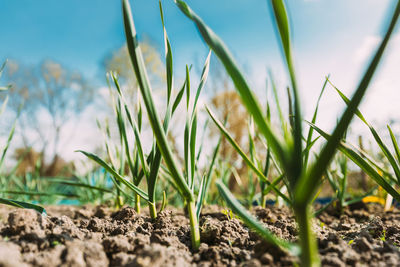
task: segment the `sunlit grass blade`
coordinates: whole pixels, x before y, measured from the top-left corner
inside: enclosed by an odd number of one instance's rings
[[[289,178],[293,180],[292,183],[296,184],[302,173],[303,166],[302,161],[303,161],[302,152],[302,118],[300,105],[300,101],[293,59],[293,52],[291,46],[291,41],[289,20],[283,0],[270,0],[269,2],[272,15],[275,19],[275,28],[278,32],[280,37],[280,45],[282,49],[290,78],[291,82],[291,94],[293,98],[293,130],[294,148],[291,161],[291,167],[287,169]],[[288,107],[292,107],[291,103]]]
[[[128,49],[139,86],[140,91],[147,110],[148,117],[159,148],[168,167],[173,177],[183,193],[185,198],[191,201],[194,201],[192,192],[186,183],[179,169],[169,146],[155,106],[147,73],[145,67],[134,24],[131,12],[130,4],[128,0],[123,0],[123,12],[124,26]]]
[[[23,208],[36,210],[38,212],[43,215],[47,215],[46,211],[43,207],[33,204],[25,202],[18,201],[1,198],[0,199],[0,203],[12,206],[19,208]]]
[[[398,163],[395,158],[390,151],[381,138],[378,134],[374,127],[371,126],[366,120],[362,114],[358,109],[356,115],[368,126],[376,142],[380,148],[383,153],[386,157],[391,165],[393,169],[397,179],[397,183],[400,184],[400,168]],[[346,104],[348,104],[349,100],[338,88],[334,87],[341,97]]]
[[[281,123],[281,128],[283,132],[285,139],[288,139],[290,134],[288,130],[287,121],[284,116],[283,113],[279,98],[278,93],[278,92],[273,74],[272,75],[272,71],[269,71],[270,83],[271,83],[272,91],[274,99],[274,103],[278,114],[280,125]],[[267,103],[267,108],[268,110],[269,106]]]
[[[8,60],[5,60],[1,66],[0,69],[0,79],[2,75],[5,67],[7,63]],[[0,86],[0,91],[8,90],[10,87],[10,85],[6,86]]]
[[[288,252],[293,255],[298,256],[300,251],[299,247],[296,245],[283,240],[276,237],[269,231],[241,205],[232,194],[229,190],[223,183],[222,181],[218,180],[216,183],[219,191],[221,195],[229,207],[231,208],[235,215],[239,216],[245,223],[264,238],[268,242],[277,246],[283,250]]]
[[[6,108],[9,98],[7,95],[1,106],[0,111],[0,116],[3,114]]]
[[[163,28],[164,36],[165,55],[166,67],[167,88],[167,100],[168,104],[169,104],[171,96],[173,92],[173,62],[172,51],[170,43],[168,37],[165,26],[162,5],[161,1],[159,1],[159,6],[161,19]]]
[[[137,124],[133,117],[131,116],[127,106],[125,106],[125,112],[126,110],[128,120],[134,132],[134,135],[139,158],[142,165],[142,169],[144,172],[144,174],[147,178],[149,175],[149,167],[147,166],[147,162],[145,159],[142,143],[141,141],[139,129]]]
[[[197,109],[197,105],[200,94],[207,80],[208,75],[209,71],[210,60],[211,56],[211,50],[210,50],[206,59],[202,72],[200,82],[198,88],[196,92],[195,100],[194,101],[192,114],[194,114],[196,109]]]
[[[83,154],[100,165],[101,166],[115,178],[115,179],[123,184],[133,191],[140,195],[144,200],[149,201],[147,193],[145,192],[141,189],[127,180],[118,173],[110,166],[100,158],[97,156],[91,153],[79,150],[76,152],[79,152]]]
[[[118,80],[114,73],[111,73],[112,80],[113,80],[118,93],[119,94],[118,103],[116,107],[117,117],[117,122],[120,133],[122,137],[122,142],[124,145],[126,156],[126,158],[128,162],[128,166],[130,170],[134,180],[134,183],[137,185],[135,177],[136,173],[135,167],[133,162],[132,160],[130,148],[127,135],[126,123],[125,122],[125,117],[123,113],[122,105],[124,105],[126,115],[132,126],[132,119],[129,110],[126,105],[124,99],[122,92],[120,88]],[[140,148],[139,149],[139,155],[141,151],[142,152],[141,144],[139,143]],[[145,168],[144,167],[145,174],[147,170],[146,168]],[[135,131],[135,136],[137,142],[137,140],[136,133]],[[142,165],[144,166],[146,167],[146,165]]]
[[[387,126],[388,130],[390,134],[391,139],[396,155],[397,160],[400,165],[400,151],[395,135],[394,135],[392,130],[390,126],[388,124]]]
[[[400,2],[398,2],[394,11],[388,27],[383,38],[368,67],[346,109],[340,119],[339,122],[330,138],[322,150],[318,159],[312,167],[308,174],[300,181],[296,187],[296,194],[298,197],[295,202],[304,203],[309,201],[315,191],[317,182],[322,176],[334,155],[339,144],[348,127],[362,100],[381,59],[384,51],[392,34],[400,14]]]
[[[260,171],[254,163],[248,157],[236,142],[223,125],[216,117],[211,110],[207,107],[206,108],[206,109],[210,116],[221,132],[225,137],[228,141],[235,149],[242,158],[246,165],[250,167],[260,178],[261,179],[269,185],[271,186],[275,193],[276,193],[286,201],[286,202],[291,203],[290,199],[288,197],[281,193],[279,189],[272,185],[264,175],[262,171]]]
[[[268,141],[268,142],[272,149],[276,154],[279,161],[282,165],[286,165],[289,163],[288,154],[282,140],[280,140],[270,124],[265,121],[264,116],[259,104],[249,86],[233,57],[226,46],[222,41],[190,8],[184,1],[177,0],[176,3],[183,13],[195,23],[203,39],[213,51],[218,58],[220,59],[233,82],[241,97],[244,104],[249,112],[254,118],[255,122]]]
[[[207,172],[206,174],[201,181],[200,190],[198,195],[198,199],[196,205],[196,213],[198,218],[199,218],[201,211],[202,208],[206,200],[208,190],[209,190],[210,185],[214,167],[215,163],[217,159],[222,139],[221,135],[216,146],[213,152],[212,158]]]
[[[0,161],[0,170],[1,170],[3,165],[6,154],[13,138],[15,132],[16,122],[18,121],[15,121],[9,134],[7,140],[5,147],[2,150]]]
[[[197,111],[195,108],[194,112],[194,116],[192,118],[190,128],[190,138],[189,142],[190,160],[190,180],[189,187],[190,187],[192,191],[194,187],[194,179],[196,167],[195,163],[196,157],[196,147],[197,127]]]
[[[156,140],[157,145],[170,172],[172,177],[173,178],[183,194],[182,196],[186,201],[190,222],[192,246],[193,250],[197,250],[200,245],[200,231],[195,209],[195,199],[192,191],[186,181],[181,170],[178,166],[178,164],[172,153],[171,149],[168,143],[165,132],[163,128],[155,106],[147,73],[145,67],[134,24],[131,12],[130,4],[128,0],[122,0],[124,26],[128,49],[133,67],[139,86],[142,97],[145,104],[151,127]],[[187,89],[189,86],[189,81],[187,80]]]
[[[267,186],[263,191],[262,193],[265,195],[266,195],[274,188],[272,187],[276,187],[284,178],[285,176],[286,175],[282,174],[280,175],[273,180],[270,185],[267,185]]]
[[[307,135],[305,152],[304,153],[304,165],[306,166],[308,165],[309,153],[311,148],[315,142],[317,140],[312,141],[313,135],[313,128],[309,126],[309,130]],[[319,95],[313,115],[311,122],[311,123],[315,124],[317,117],[319,109],[320,102],[323,94],[325,90],[327,84],[329,80],[329,74],[326,78]]]
[[[172,109],[172,114],[173,114],[181,101],[183,97],[184,91],[185,93],[186,83],[186,79],[185,82],[182,86],[177,95],[174,101]]]

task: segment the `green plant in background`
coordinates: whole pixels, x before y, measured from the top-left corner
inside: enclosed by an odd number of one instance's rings
[[[325,176],[329,183],[331,187],[334,194],[330,202],[320,209],[314,213],[318,215],[321,213],[327,208],[332,205],[339,214],[343,213],[343,209],[347,206],[360,201],[366,197],[372,194],[378,187],[374,187],[368,191],[358,196],[348,194],[347,191],[349,171],[348,168],[348,159],[345,154],[341,152],[336,155],[333,161],[330,168],[326,170]]]
[[[197,120],[197,106],[200,93],[206,80],[208,74],[210,54],[208,56],[202,72],[201,79],[192,105],[190,105],[190,87],[189,68],[186,66],[186,103],[187,117],[184,135],[184,157],[185,173],[181,170],[168,142],[166,136],[166,132],[162,125],[153,99],[151,87],[148,78],[138,40],[131,12],[130,4],[128,0],[122,0],[125,32],[129,52],[135,73],[138,82],[141,95],[146,108],[149,120],[151,126],[156,140],[157,146],[161,153],[165,163],[168,169],[169,175],[175,184],[178,191],[185,201],[190,221],[192,245],[193,250],[197,250],[200,244],[200,237],[198,219],[198,206],[203,204],[202,200],[196,203],[195,194],[196,152]],[[172,73],[168,74],[168,66],[167,69],[168,96],[171,96],[172,80]],[[167,56],[170,52],[169,41],[167,47]],[[171,56],[170,65],[169,69],[172,70],[172,54]]]
[[[15,127],[16,123],[15,121],[10,132],[8,136],[7,141],[4,147],[0,151],[1,151],[0,166],[0,174],[1,188],[6,188],[6,183],[10,182],[4,180],[4,176],[2,173],[2,168],[4,163],[5,157],[11,142],[14,135]],[[37,205],[25,202],[9,199],[4,198],[0,198],[0,203],[3,204],[9,205],[20,208],[26,208],[33,209],[43,214],[47,214],[46,213],[45,209]],[[2,105],[0,111],[0,116],[1,116],[5,109],[7,102],[8,98],[6,98],[6,99]],[[5,61],[0,68],[0,78],[5,67],[6,63]],[[2,91],[6,90],[10,87],[6,86],[4,87],[0,87],[1,92]]]
[[[374,138],[375,141],[382,153],[389,163],[392,168],[392,172],[388,171],[373,159],[373,157],[369,155],[362,150],[344,140],[343,139],[338,149],[345,155],[356,164],[370,177],[397,201],[400,201],[400,195],[394,185],[400,186],[400,150],[397,141],[393,132],[389,125],[387,126],[390,136],[394,151],[394,155],[389,149],[377,132],[374,127],[369,124],[359,110],[356,110],[356,115],[369,129]],[[314,124],[310,124],[320,135],[329,140],[330,135],[325,132]],[[331,84],[344,102],[349,105],[350,101],[341,91],[332,84]]]
[[[329,139],[310,167],[306,168],[303,159],[303,150],[302,119],[295,72],[293,62],[293,55],[290,38],[289,22],[283,0],[273,0],[269,1],[279,39],[291,82],[290,92],[293,99],[291,103],[293,116],[291,131],[281,136],[277,134],[263,114],[257,100],[225,44],[201,19],[198,15],[193,12],[185,2],[178,0],[175,2],[184,14],[195,23],[203,39],[215,53],[221,61],[234,83],[248,112],[252,115],[255,123],[267,142],[279,165],[285,174],[289,183],[288,188],[292,203],[291,203],[299,228],[299,233],[301,253],[300,257],[302,266],[320,266],[316,240],[312,231],[310,205],[321,182],[322,177],[334,156],[342,138],[346,131],[363,97],[380,60],[391,35],[400,13],[400,2],[398,2],[389,26],[379,47],[360,82],[358,87]],[[232,195],[222,182],[218,182],[217,185],[229,206],[249,225],[263,236],[268,241],[294,254],[298,251],[297,247],[275,237],[249,214]]]
[[[110,145],[106,141],[106,148],[111,162],[111,166],[96,156],[86,152],[82,152],[105,168],[112,176],[117,189],[122,183],[129,187],[135,194],[135,205],[137,212],[140,212],[140,198],[143,198],[148,203],[150,215],[153,219],[157,217],[156,204],[156,184],[161,164],[162,158],[160,149],[156,146],[156,140],[154,140],[150,154],[146,157],[144,153],[140,135],[142,120],[142,110],[139,100],[137,110],[137,121],[132,117],[132,113],[127,105],[117,79],[116,75],[111,73],[111,77],[118,92],[117,99],[114,103],[118,128],[121,142],[119,152],[119,173],[115,172],[117,164],[111,152]],[[189,81],[186,80],[176,97],[172,100],[173,92],[173,77],[172,52],[168,37],[165,29],[161,1],[160,4],[160,12],[164,33],[165,50],[167,85],[167,108],[164,116],[162,129],[167,133],[170,121],[178,106],[182,99],[186,85]],[[132,178],[132,183],[127,181],[123,178],[125,162],[127,162]],[[128,129],[133,131],[135,140],[133,150],[128,139]],[[147,193],[142,190],[138,187],[144,176],[146,178],[147,186]],[[110,139],[109,133],[106,129],[106,139]]]

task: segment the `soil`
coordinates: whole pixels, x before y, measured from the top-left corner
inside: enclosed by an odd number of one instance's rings
[[[210,207],[205,210],[200,219],[202,244],[196,253],[191,250],[190,232],[188,220],[182,212],[175,209],[161,212],[156,220],[152,221],[147,215],[138,215],[133,208],[125,207],[118,211],[114,211],[104,206],[91,207],[57,206],[47,207],[48,216],[43,216],[33,210],[13,209],[1,205],[0,210],[0,266],[224,266],[292,266],[298,263],[298,259],[288,255],[265,242],[238,220],[217,207]],[[382,207],[377,204],[366,204],[360,203],[345,210],[343,215],[329,209],[313,221],[318,240],[319,250],[323,266],[400,266],[400,209],[384,212]],[[297,228],[292,215],[289,209],[271,206],[265,209],[254,208],[253,213],[273,232],[280,237],[292,241],[296,241]]]

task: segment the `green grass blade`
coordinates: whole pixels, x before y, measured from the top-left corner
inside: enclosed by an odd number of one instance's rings
[[[3,114],[7,105],[9,98],[7,95],[4,101],[1,106],[0,111],[0,116]]]
[[[87,157],[99,164],[101,166],[117,180],[142,197],[144,200],[149,201],[148,196],[145,192],[138,187],[127,180],[125,179],[110,166],[100,158],[97,156],[91,153],[79,150],[76,152],[79,152],[83,154]]]
[[[376,131],[366,120],[362,114],[358,109],[356,113],[356,114],[369,128],[374,138],[381,150],[384,154],[388,160],[392,167],[396,176],[398,182],[396,183],[400,184],[400,168],[395,158],[390,151]],[[345,103],[348,104],[349,100],[340,90],[335,87],[336,90],[339,94]]]
[[[371,127],[370,129],[373,135],[381,150],[384,154],[388,160],[391,165],[393,169],[398,182],[396,183],[400,184],[400,169],[399,165],[387,146],[386,146],[377,133],[374,128]]]
[[[36,210],[38,212],[43,215],[47,215],[46,211],[43,207],[33,204],[25,202],[18,201],[1,198],[0,199],[0,203],[12,206],[19,208],[23,208]]]
[[[306,147],[304,155],[304,165],[306,166],[308,165],[309,153],[312,146],[311,143],[314,143],[312,142],[313,132],[313,128],[309,126],[309,130],[307,136],[306,143]],[[327,84],[329,80],[329,74],[326,78],[319,95],[313,115],[311,122],[311,123],[315,124],[317,117],[318,114],[320,101],[325,90]]]
[[[145,159],[141,140],[140,135],[137,124],[133,117],[131,116],[127,106],[125,106],[125,109],[127,114],[128,120],[134,132],[134,133],[136,144],[137,149],[140,161],[141,161],[143,172],[144,170],[144,174],[148,179],[149,175],[149,170],[148,172],[149,167],[147,166],[147,162]]]
[[[333,84],[329,79],[328,81],[334,88],[339,95],[346,104],[347,106],[350,102],[350,99],[334,85]],[[369,127],[370,127],[369,123],[366,120],[362,114],[359,109],[356,109],[355,115],[357,115],[357,117]]]
[[[210,50],[206,59],[202,72],[200,81],[196,94],[194,102],[192,114],[194,114],[197,107],[197,103],[201,92],[207,80],[208,75],[209,71],[210,60],[211,56],[211,50]]]
[[[173,178],[184,194],[184,198],[193,201],[194,196],[186,183],[169,146],[158,115],[156,107],[155,107],[150,85],[144,63],[133,21],[130,5],[128,0],[123,0],[123,12],[124,26],[128,49],[132,63],[143,99],[148,113],[150,123],[157,142],[157,144],[170,171]]]
[[[3,63],[0,68],[0,79],[4,70],[8,60],[6,59]]]
[[[131,121],[132,119],[129,110],[126,105],[125,102],[124,97],[120,88],[118,80],[114,73],[111,73],[111,76],[117,89],[119,96],[118,100],[118,104],[116,108],[117,116],[117,122],[120,133],[120,135],[122,138],[122,142],[124,145],[125,150],[126,158],[128,162],[128,166],[130,170],[135,184],[136,180],[136,175],[135,177],[136,172],[134,164],[130,153],[131,153],[126,131],[126,126],[125,119],[122,108],[122,103],[120,102],[123,102],[125,107],[125,113],[129,120]]]
[[[298,256],[300,251],[299,247],[296,245],[283,240],[276,237],[269,231],[255,218],[238,202],[229,190],[221,181],[217,181],[216,183],[219,191],[221,195],[227,204],[232,210],[235,214],[241,218],[245,224],[255,231],[268,242],[290,253],[290,254]]]
[[[294,148],[292,157],[291,168],[288,169],[288,175],[293,177],[295,185],[303,172],[302,141],[302,119],[298,89],[293,60],[293,52],[291,47],[290,28],[289,20],[283,0],[272,0],[269,1],[272,12],[275,19],[275,29],[277,29],[280,37],[280,44],[283,51],[285,60],[290,78],[293,100],[294,130],[293,128]]]
[[[186,116],[186,120],[184,132],[184,161],[186,173],[186,181],[189,187],[190,188],[191,188],[190,184],[190,176],[191,178],[190,170],[191,172],[189,156],[190,152],[189,142],[190,134],[190,125],[189,116]]]
[[[285,176],[286,175],[282,174],[280,175],[272,181],[270,185],[269,185],[264,189],[262,193],[264,194],[262,195],[267,195],[272,189],[272,188],[277,186],[283,179]]]
[[[164,20],[162,5],[161,1],[159,1],[159,6],[161,19],[163,28],[164,36],[165,54],[166,68],[167,88],[167,103],[171,102],[170,101],[171,96],[173,92],[173,61],[171,45],[170,44],[166,30]]]
[[[390,126],[388,124],[387,126],[388,130],[390,134],[391,139],[396,155],[397,160],[400,165],[400,151],[395,135],[394,135],[392,130]]]
[[[288,130],[288,128],[286,124],[286,120],[283,114],[282,108],[280,102],[276,85],[274,77],[271,70],[270,72],[269,70],[269,75],[272,89],[274,100],[275,105],[278,113],[279,119],[281,126],[285,139],[288,139],[290,134]],[[269,108],[267,104],[267,106],[267,111]],[[270,121],[270,119],[267,120]]]
[[[186,102],[187,110],[189,110],[190,98],[190,92],[191,94],[190,89],[191,89],[190,84],[190,73],[189,75],[190,71],[188,65],[186,65]]]
[[[194,183],[194,176],[196,168],[196,147],[197,127],[197,109],[193,112],[195,113],[192,120],[190,128],[190,138],[189,142],[190,156],[190,182],[189,186],[193,191]]]
[[[16,122],[18,121],[15,121],[9,134],[7,140],[5,147],[2,149],[2,153],[0,161],[0,171],[3,165],[6,154],[13,138],[15,132]]]
[[[185,15],[195,23],[203,39],[213,51],[223,64],[227,72],[231,78],[246,108],[253,117],[255,122],[268,141],[271,148],[276,154],[279,161],[282,165],[286,165],[289,163],[288,154],[282,140],[280,140],[270,124],[266,122],[262,111],[259,104],[249,86],[233,57],[226,46],[222,41],[190,8],[185,2],[179,0],[175,1],[177,5]]]
[[[186,79],[185,82],[182,86],[177,95],[174,101],[172,109],[172,113],[173,115],[175,111],[181,101],[183,97],[184,91],[185,93],[186,83]]]
[[[209,188],[211,183],[211,179],[213,172],[214,166],[217,159],[222,139],[222,136],[220,136],[217,145],[214,150],[213,154],[207,173],[202,180],[200,188],[200,191],[198,195],[198,199],[196,208],[196,212],[198,219],[202,211],[201,210],[202,208],[206,199]]]
[[[389,26],[381,43],[359,84],[359,85],[347,107],[340,119],[331,137],[322,150],[318,159],[312,167],[309,173],[302,178],[296,187],[295,195],[297,196],[296,202],[305,203],[311,199],[318,183],[334,155],[338,147],[343,136],[347,130],[350,123],[354,115],[357,111],[357,109],[363,98],[371,80],[375,72],[382,57],[384,51],[395,27],[400,13],[400,1],[399,1],[393,13]]]

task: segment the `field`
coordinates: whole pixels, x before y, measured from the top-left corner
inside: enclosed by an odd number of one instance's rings
[[[72,206],[56,206],[48,208],[49,216],[43,217],[31,210],[13,210],[2,208],[1,217],[8,220],[0,223],[3,241],[7,236],[7,242],[2,242],[0,258],[4,266],[23,266],[27,264],[35,266],[201,266],[291,266],[299,260],[266,242],[237,219],[228,215],[217,206],[206,207],[200,218],[200,235],[202,242],[197,252],[191,249],[189,221],[185,214],[172,207],[160,213],[154,221],[147,215],[138,215],[133,208],[127,206],[115,212],[106,206],[85,206],[81,208]],[[400,255],[397,245],[400,244],[400,213],[398,209],[386,213],[379,204],[358,204],[347,208],[343,214],[339,215],[334,211],[327,211],[317,217],[314,221],[313,229],[317,235],[319,252],[322,266],[397,266]],[[280,238],[293,241],[297,241],[297,227],[293,216],[287,207],[277,208],[272,206],[266,208],[254,207],[253,214],[272,232]]]
[[[113,122],[118,136],[114,139],[109,121],[97,121],[98,127],[103,135],[98,139],[104,149],[95,153],[77,150],[95,165],[85,174],[65,173],[56,177],[44,176],[38,160],[31,171],[20,174],[18,161],[15,167],[0,174],[1,195],[0,232],[0,266],[397,266],[400,259],[400,193],[400,151],[395,134],[388,124],[388,138],[384,138],[358,109],[367,92],[400,16],[400,0],[391,12],[383,36],[352,95],[348,97],[326,76],[312,118],[304,118],[291,41],[291,25],[284,0],[268,0],[276,33],[289,79],[289,85],[286,90],[288,107],[284,112],[273,75],[269,76],[269,89],[273,97],[261,102],[224,42],[184,1],[175,1],[176,6],[195,26],[204,42],[210,48],[195,88],[190,65],[186,65],[184,83],[175,91],[172,49],[164,22],[163,6],[159,3],[165,48],[165,111],[157,105],[128,0],[122,0],[123,23],[128,51],[138,89],[133,103],[117,72],[111,71],[107,74],[110,100],[114,111]],[[235,140],[228,111],[224,119],[209,105],[200,101],[210,70],[210,61],[214,58],[220,61],[233,84],[247,118],[244,125],[246,142]],[[317,117],[321,109],[320,100],[327,88],[334,90],[345,108],[332,131],[328,133],[317,125]],[[368,150],[348,142],[349,128],[353,119],[361,121],[368,131],[377,150]],[[0,162],[1,167],[14,134],[15,124],[10,131]],[[183,130],[180,140],[174,140],[169,133],[179,127]],[[183,125],[175,125],[177,113],[186,117]],[[206,134],[211,127],[219,134],[209,139]],[[143,138],[146,127],[151,130],[151,138]],[[204,124],[199,114],[204,111],[208,120]],[[182,143],[183,152],[176,148],[175,142]]]

